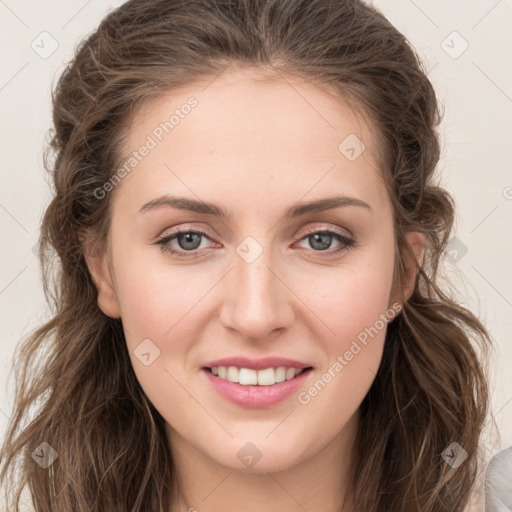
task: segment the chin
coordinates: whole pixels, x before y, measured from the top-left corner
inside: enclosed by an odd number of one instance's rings
[[[293,443],[285,444],[277,437],[271,441],[263,436],[258,440],[253,437],[253,441],[242,441],[238,439],[234,440],[235,447],[231,446],[222,447],[221,453],[210,453],[210,457],[219,464],[233,470],[246,473],[258,473],[277,472],[289,469],[299,463],[304,455],[304,447],[302,443]],[[251,439],[249,435],[246,439]],[[234,453],[234,457],[229,455]]]

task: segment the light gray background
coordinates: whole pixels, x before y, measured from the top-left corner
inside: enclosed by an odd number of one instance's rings
[[[405,34],[425,61],[431,79],[445,108],[445,118],[442,126],[443,156],[439,167],[444,185],[455,197],[458,207],[456,240],[451,247],[446,269],[460,291],[460,302],[472,308],[487,326],[496,341],[498,352],[492,367],[493,407],[501,434],[501,445],[490,448],[492,453],[512,444],[512,273],[509,266],[512,261],[511,221],[512,211],[511,135],[512,131],[512,0],[483,0],[471,2],[436,0],[377,0],[373,3]],[[3,437],[12,406],[12,393],[6,381],[14,348],[20,339],[47,317],[37,260],[34,251],[41,217],[50,197],[42,162],[45,134],[50,125],[50,88],[57,75],[71,56],[78,40],[93,29],[110,8],[120,4],[95,0],[54,0],[21,2],[0,0],[0,29],[1,53],[0,102],[2,117],[0,140],[1,172],[0,217],[2,248],[0,255],[1,356],[0,367],[0,436]]]

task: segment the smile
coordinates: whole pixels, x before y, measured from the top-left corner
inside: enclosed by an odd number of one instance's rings
[[[209,368],[212,374],[230,382],[246,386],[250,385],[269,386],[294,379],[306,369],[300,368],[287,368],[283,366],[272,368],[272,367],[260,370],[256,370],[248,368],[239,368],[235,366],[221,366]]]
[[[232,367],[217,367],[207,368],[202,367],[201,371],[214,391],[222,398],[240,407],[258,409],[271,407],[297,394],[304,387],[307,380],[313,373],[312,367],[298,369],[294,368],[279,367],[260,370]],[[239,382],[233,382],[228,379],[228,375],[233,378],[238,377]],[[218,373],[226,373],[224,377],[213,373],[215,368]],[[284,370],[285,380],[278,381],[283,375]]]

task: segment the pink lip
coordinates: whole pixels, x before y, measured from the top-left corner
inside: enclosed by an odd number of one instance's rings
[[[232,357],[217,360],[205,363],[202,367],[209,368],[223,366],[227,367],[232,366],[239,368],[244,368],[257,370],[261,370],[269,368],[275,368],[283,366],[287,368],[307,368],[311,366],[294,360],[276,357],[270,357],[259,359],[251,359],[243,357]]]
[[[231,402],[237,405],[248,408],[263,408],[272,406],[284,400],[298,391],[310,374],[312,369],[305,370],[294,378],[290,380],[268,386],[258,385],[243,385],[226,380],[216,376],[207,369],[203,368],[201,371],[206,377],[217,392]],[[287,366],[285,365],[279,364],[278,366]],[[264,368],[275,366],[271,365]],[[219,365],[224,367],[224,364]]]

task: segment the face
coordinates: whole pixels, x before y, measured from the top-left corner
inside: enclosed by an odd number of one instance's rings
[[[113,200],[108,252],[99,267],[91,266],[99,284],[99,305],[107,315],[122,318],[132,365],[143,390],[166,421],[172,449],[185,446],[226,467],[256,471],[279,471],[304,461],[353,431],[359,407],[379,368],[385,337],[385,320],[397,315],[391,295],[394,258],[394,230],[391,207],[377,164],[375,134],[344,102],[308,84],[281,80],[263,82],[244,70],[222,73],[213,82],[190,85],[145,104],[134,119],[125,147],[128,171],[104,200]],[[206,211],[183,209],[196,201],[216,206]],[[339,199],[316,209],[304,205],[331,198]],[[171,205],[171,197],[184,199]],[[253,467],[249,460],[262,457]]]

